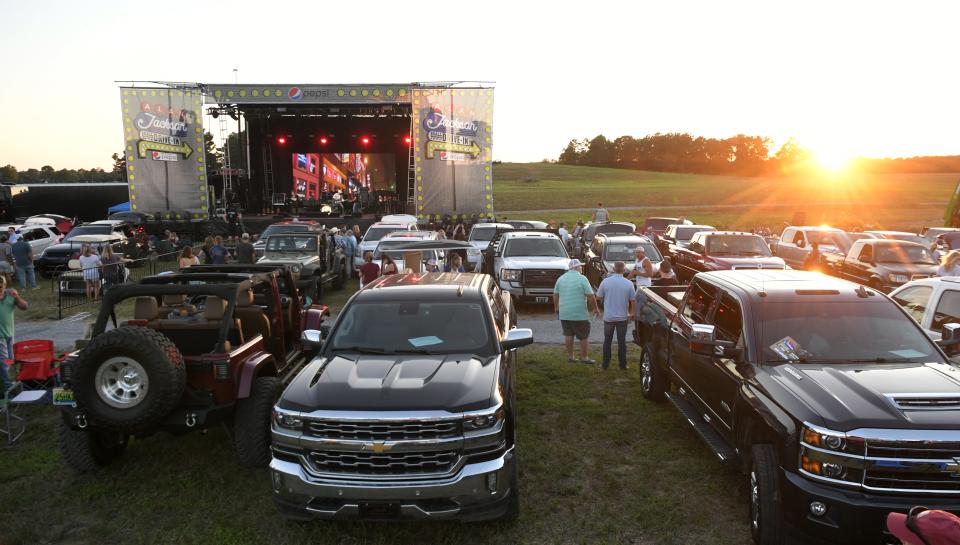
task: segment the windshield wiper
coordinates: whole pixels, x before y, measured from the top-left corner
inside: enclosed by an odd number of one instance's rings
[[[392,350],[391,353],[406,354],[421,354],[430,355],[437,354],[437,352],[432,351],[425,349],[399,349],[395,350]]]
[[[783,363],[840,364],[873,363],[914,363],[913,359],[907,358],[892,358],[879,357],[875,358],[861,358],[839,359],[823,359],[811,358],[789,359],[771,359],[765,360],[765,363]]]
[[[892,358],[888,357],[877,357],[875,358],[869,358],[849,359],[844,361],[851,363],[913,363],[915,359],[911,358],[896,357]]]
[[[330,350],[337,351],[349,351],[368,354],[385,354],[386,352],[381,348],[375,347],[353,346],[347,347],[334,347]]]

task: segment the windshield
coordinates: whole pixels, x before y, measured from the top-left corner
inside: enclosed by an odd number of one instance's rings
[[[807,237],[810,244],[817,243],[821,246],[827,246],[840,247],[841,243],[836,240],[844,237],[844,232],[834,231],[824,231],[807,231]]]
[[[378,245],[374,252],[374,258],[379,260],[385,251],[392,259],[402,259],[404,251],[400,249],[393,251],[389,251],[392,249],[402,248],[404,246],[410,245],[414,243],[421,242],[419,239],[412,239],[382,241]],[[422,253],[426,256],[425,259],[436,256],[436,251],[428,251]]]
[[[402,250],[388,250],[386,251],[377,251],[373,254],[375,259],[380,259],[385,254],[395,261],[404,261],[405,252]],[[440,262],[439,253],[435,250],[430,250],[422,251],[418,250],[415,252],[421,254],[421,262],[424,267],[430,259],[435,259],[439,264]]]
[[[107,225],[102,225],[98,226],[81,226],[71,229],[67,235],[65,235],[64,240],[68,240],[76,236],[83,235],[98,235],[111,234],[112,232],[111,227]]]
[[[652,229],[655,231],[665,231],[667,227],[671,224],[678,224],[679,222],[677,218],[650,218],[645,221],[645,229]]]
[[[936,264],[932,256],[927,249],[921,246],[905,245],[876,245],[876,262],[881,263],[925,264],[932,265]]]
[[[275,224],[267,227],[260,236],[261,240],[276,234],[307,231],[311,228],[307,225],[279,225]]]
[[[705,231],[714,231],[714,228],[705,226],[699,227],[677,227],[675,239],[679,241],[689,241],[695,233]]]
[[[273,235],[267,239],[266,247],[266,251],[271,252],[317,252],[318,248],[316,236]]]
[[[386,235],[394,232],[407,230],[401,227],[370,227],[363,236],[362,242],[375,242],[380,240]]]
[[[468,240],[473,241],[484,241],[488,242],[491,241],[496,233],[496,228],[492,228],[488,227],[484,228],[478,227],[474,227],[471,231],[470,235]]]
[[[709,255],[761,256],[768,257],[772,255],[769,248],[766,243],[761,237],[757,236],[717,235],[712,235],[707,237],[706,248]]]
[[[653,244],[649,243],[632,243],[610,244],[606,245],[604,259],[606,261],[620,261],[631,264],[636,260],[635,249],[640,246],[645,250],[645,255],[649,258],[651,262],[657,262],[661,260],[659,252]]]
[[[923,237],[919,235],[905,233],[903,234],[889,234],[884,237],[888,239],[897,240],[922,244],[926,246],[930,244],[930,241]]]
[[[559,239],[553,238],[519,238],[508,241],[503,254],[504,257],[559,257],[564,258],[568,257],[565,249]]]
[[[592,240],[592,238],[599,234],[633,234],[635,229],[632,225],[616,224],[602,224],[593,226],[587,230],[586,235],[587,240]]]
[[[347,306],[329,342],[329,351],[351,351],[392,354],[409,352],[438,354],[469,353],[484,356],[494,355],[495,349],[485,312],[479,302],[428,302],[407,301],[403,302],[358,302]],[[457,365],[451,361],[447,365]]]
[[[765,361],[804,360],[811,362],[822,361],[828,363],[931,361],[942,362],[941,357],[930,339],[895,305],[879,297],[863,300],[840,302],[826,302],[815,296],[798,296],[794,301],[761,304],[758,322]],[[803,297],[810,297],[818,300],[803,301]]]

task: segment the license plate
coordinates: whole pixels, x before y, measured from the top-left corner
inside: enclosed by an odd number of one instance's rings
[[[548,303],[549,298],[544,296],[545,297],[537,297],[535,298],[535,302],[539,304],[541,303],[546,304],[544,303]]]
[[[61,387],[57,387],[52,390],[53,405],[58,406],[69,406],[73,407],[76,406],[73,390]]]
[[[359,508],[361,517],[366,518],[373,518],[377,519],[388,518],[397,518],[400,514],[400,503],[360,503]]]

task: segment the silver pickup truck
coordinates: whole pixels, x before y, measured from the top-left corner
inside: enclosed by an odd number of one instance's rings
[[[779,240],[771,243],[770,248],[774,256],[781,257],[790,268],[801,269],[810,253],[812,245],[816,242],[821,252],[833,250],[840,252],[842,244],[840,240],[846,234],[843,230],[830,227],[800,226],[791,226],[784,230]]]

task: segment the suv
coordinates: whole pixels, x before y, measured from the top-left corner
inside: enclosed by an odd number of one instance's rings
[[[161,275],[144,279],[140,284],[118,286],[106,292],[89,341],[83,348],[69,355],[61,367],[65,387],[55,396],[63,406],[60,444],[65,462],[78,471],[94,471],[121,455],[130,436],[143,437],[162,430],[177,434],[204,429],[222,422],[232,423],[232,436],[240,465],[263,466],[269,461],[269,413],[284,384],[303,366],[305,359],[300,340],[300,324],[320,324],[325,309],[300,310],[298,298],[281,299],[279,284],[293,282],[288,272],[280,270],[268,273],[248,274],[203,273]],[[125,301],[134,301],[133,319],[116,326],[117,305]],[[108,321],[116,327],[107,330]]]
[[[467,251],[467,263],[464,264],[467,270],[479,272],[481,267],[482,255],[496,235],[498,228],[501,232],[515,229],[513,226],[505,223],[482,223],[480,224],[475,224],[471,229],[467,240],[473,248]]]
[[[437,240],[438,236],[436,231],[399,231],[387,235],[380,239],[374,251],[373,257],[375,261],[382,260],[384,254],[389,255],[396,264],[398,272],[402,272],[406,267],[404,260],[405,256],[402,250],[412,242]],[[438,264],[443,258],[445,253],[441,250],[426,250],[421,253],[421,261],[419,270],[413,272],[422,272],[426,270],[427,260],[434,259]]]
[[[594,238],[591,246],[585,254],[586,263],[583,272],[595,289],[606,276],[614,272],[614,263],[620,260],[627,265],[626,272],[631,272],[636,260],[635,251],[637,247],[643,247],[646,256],[657,271],[663,258],[657,248],[648,238],[631,234],[627,235],[610,235],[600,234]]]
[[[860,239],[853,243],[846,255],[834,252],[824,253],[821,258],[825,272],[853,282],[865,284],[875,289],[888,292],[893,289],[912,280],[927,278],[937,274],[938,265],[925,245],[897,240],[885,239]]]
[[[267,238],[275,234],[297,232],[305,232],[318,230],[322,227],[314,220],[304,220],[295,219],[278,222],[270,225],[262,232],[257,240],[253,244],[256,258],[264,256],[266,242]]]
[[[633,223],[625,222],[588,222],[581,230],[577,237],[571,237],[571,254],[580,259],[586,259],[586,255],[592,244],[594,237],[599,234],[609,234],[607,235],[620,234],[627,235],[635,233],[636,227]]]
[[[671,224],[667,228],[663,235],[659,237],[656,242],[658,248],[663,255],[673,257],[679,250],[687,248],[693,236],[699,232],[709,232],[717,230],[713,226],[703,225],[681,225]]]
[[[846,236],[845,232],[837,228],[827,227],[792,226],[784,229],[778,241],[771,243],[770,248],[774,255],[783,259],[786,265],[796,269],[802,269],[812,249],[812,244],[817,242],[820,253],[843,251],[843,243]]]
[[[418,227],[415,221],[404,223],[390,223],[382,221],[375,223],[368,228],[359,242],[357,252],[353,259],[353,270],[358,273],[364,262],[363,260],[366,253],[375,251],[378,243],[383,237],[392,233],[400,231],[417,231]]]
[[[515,230],[500,233],[490,244],[483,258],[482,266],[485,272],[497,279],[501,288],[520,300],[542,303],[549,303],[552,299],[554,287],[558,278],[567,271],[569,260],[569,256],[559,236],[551,231]]]
[[[510,299],[487,274],[390,274],[366,285],[348,301],[329,334],[308,330],[304,336],[327,337],[322,351],[294,380],[278,401],[273,415],[271,477],[276,507],[287,518],[454,519],[465,520],[516,519],[519,512],[516,435],[515,349],[534,342],[530,329],[516,329]]]
[[[265,244],[264,256],[257,261],[258,264],[278,265],[289,266],[298,279],[298,288],[305,294],[316,299],[326,286],[331,285],[336,289],[343,289],[349,276],[348,266],[340,248],[336,246],[333,234],[326,230],[275,234],[268,237]]]
[[[688,283],[697,273],[718,270],[763,269],[786,269],[783,258],[774,257],[763,237],[751,233],[727,231],[708,231],[694,234],[686,248],[678,248],[671,259],[679,281]]]

